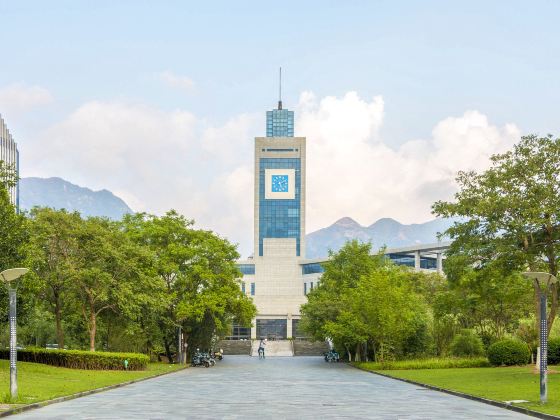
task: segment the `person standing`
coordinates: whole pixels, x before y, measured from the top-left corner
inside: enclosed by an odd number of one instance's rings
[[[261,339],[259,345],[258,351],[259,355],[259,358],[265,358],[265,351],[266,343],[266,339]]]

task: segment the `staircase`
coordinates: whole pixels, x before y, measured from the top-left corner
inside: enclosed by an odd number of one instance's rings
[[[290,357],[294,355],[293,348],[291,340],[278,340],[274,341],[267,341],[265,348],[265,357]],[[254,340],[252,347],[251,355],[258,357],[258,349],[260,340]]]
[[[310,341],[297,340],[293,342],[294,352],[294,356],[321,356],[329,350],[329,345],[324,341],[318,341],[314,342]]]
[[[221,348],[224,352],[224,355],[247,355],[251,354],[251,340],[222,340],[218,342],[217,348]]]

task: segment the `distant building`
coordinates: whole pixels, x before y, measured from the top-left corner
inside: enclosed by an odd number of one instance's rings
[[[13,165],[13,166],[19,176],[19,153],[17,148],[17,144],[14,140],[4,120],[0,114],[0,160],[9,165]],[[19,185],[14,186],[16,187],[11,188],[9,192],[12,203],[19,209]]]

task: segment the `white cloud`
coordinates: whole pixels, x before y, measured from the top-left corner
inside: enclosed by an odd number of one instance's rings
[[[237,115],[222,124],[212,124],[184,110],[168,112],[145,105],[94,101],[82,105],[62,121],[46,130],[39,138],[46,146],[21,143],[22,149],[27,145],[25,167],[38,176],[60,176],[80,185],[96,189],[106,188],[121,196],[132,208],[160,214],[172,208],[197,221],[197,225],[214,230],[240,245],[243,256],[250,253],[253,245],[253,136],[262,134],[264,113]],[[436,122],[430,138],[410,140],[398,148],[393,148],[379,135],[384,116],[384,100],[380,95],[366,101],[353,91],[341,97],[316,98],[311,92],[303,92],[296,108],[296,132],[307,137],[307,230],[311,231],[328,225],[343,216],[350,216],[367,225],[382,217],[393,217],[403,222],[418,222],[431,219],[430,206],[436,199],[449,199],[455,190],[454,177],[458,170],[469,169],[481,170],[488,166],[488,156],[511,147],[521,134],[515,125],[496,126],[491,124],[486,116],[475,110]]]
[[[23,176],[60,176],[73,182],[96,190],[106,188],[125,200],[133,210],[161,214],[172,208],[195,220],[198,226],[215,230],[235,242],[250,244],[252,235],[252,225],[246,221],[252,217],[252,193],[245,190],[250,183],[247,177],[253,154],[252,138],[255,134],[251,116],[238,116],[221,126],[213,126],[185,111],[179,110],[167,112],[141,104],[93,101],[82,105],[61,122],[52,126],[39,136],[39,141],[33,145],[22,142],[20,147],[26,158]]]
[[[349,92],[341,98],[328,97],[319,101],[306,91],[301,96],[296,126],[300,134],[307,136],[307,202],[307,230],[311,231],[328,225],[343,216],[350,216],[364,224],[370,224],[382,217],[392,217],[407,223],[426,221],[433,217],[430,212],[431,203],[439,199],[449,199],[455,190],[454,178],[459,170],[481,170],[489,166],[489,155],[509,149],[520,136],[519,129],[511,123],[500,128],[490,124],[486,116],[477,111],[467,111],[461,116],[448,118],[436,124],[430,139],[409,141],[397,149],[392,148],[379,137],[379,129],[383,122],[384,110],[383,98],[378,96],[369,101],[362,100],[355,92]]]
[[[50,92],[46,89],[39,86],[32,86],[22,83],[16,83],[0,88],[0,113],[19,113],[28,111],[33,108],[46,105],[52,102],[53,98]]]
[[[170,71],[164,71],[159,74],[159,78],[169,86],[175,88],[189,92],[191,91],[194,86],[194,82],[189,77],[178,75]]]

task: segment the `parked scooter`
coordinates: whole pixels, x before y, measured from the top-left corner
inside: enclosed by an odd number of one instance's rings
[[[325,362],[339,362],[340,358],[338,353],[334,350],[329,350],[328,352],[324,353],[324,356]]]
[[[208,355],[204,353],[201,353],[198,348],[191,359],[191,366],[195,367],[198,366],[203,366],[207,368],[211,366],[211,364],[212,364]]]
[[[214,354],[214,358],[220,361],[223,360],[223,349],[219,349],[219,351],[215,351]]]
[[[207,353],[203,353],[203,354],[207,359],[212,367],[213,366],[216,364],[216,361],[213,355],[214,354]]]

